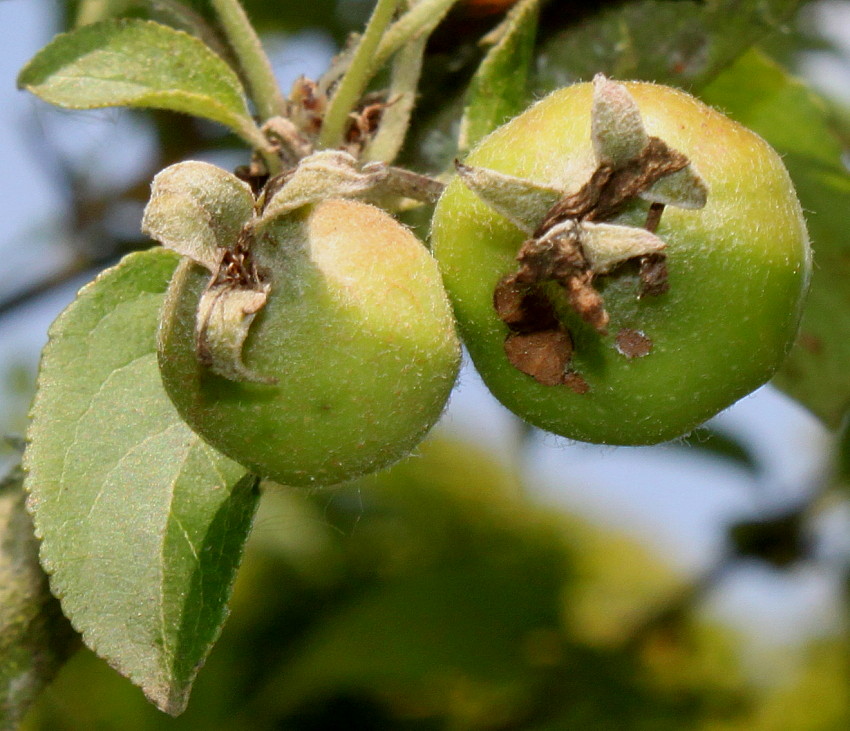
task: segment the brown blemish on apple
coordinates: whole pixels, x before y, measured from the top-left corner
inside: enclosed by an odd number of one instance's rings
[[[652,340],[640,331],[629,328],[623,328],[616,334],[616,350],[629,359],[643,357],[649,354],[653,348],[653,344]]]
[[[515,331],[525,332],[543,330],[554,329],[558,327],[558,320],[553,305],[539,286],[518,284],[515,276],[511,275],[502,279],[497,285],[494,291],[494,308],[502,321]]]
[[[590,389],[590,387],[586,380],[578,373],[574,371],[570,371],[565,374],[564,379],[564,384],[576,393],[582,395],[587,393]]]
[[[570,336],[562,328],[526,333],[510,333],[504,343],[504,349],[511,365],[546,386],[556,386],[564,383],[565,372],[572,355],[572,342]]]

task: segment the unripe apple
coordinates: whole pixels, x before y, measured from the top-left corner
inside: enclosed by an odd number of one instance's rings
[[[239,369],[249,377],[219,375],[197,357],[199,303],[210,286],[210,271],[187,258],[178,268],[167,294],[159,337],[159,363],[166,390],[186,422],[214,447],[262,476],[290,485],[339,483],[386,466],[409,453],[440,416],[457,375],[460,354],[451,312],[434,259],[414,235],[382,210],[360,201],[332,199],[301,207],[258,228],[250,247],[251,267],[258,273],[268,297],[254,316],[241,347]]]
[[[432,227],[432,243],[469,353],[487,385],[503,404],[533,425],[573,439],[608,444],[651,444],[680,436],[767,381],[781,363],[796,333],[812,262],[804,220],[791,181],[778,155],[760,137],[682,91],[644,82],[615,83],[601,78],[556,91],[489,135],[473,150],[437,205]],[[575,261],[562,251],[556,262],[550,253],[568,240]],[[647,162],[652,157],[668,166],[660,172]],[[619,175],[618,191],[603,187]]]

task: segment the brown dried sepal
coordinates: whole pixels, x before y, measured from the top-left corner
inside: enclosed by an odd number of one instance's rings
[[[663,203],[653,202],[650,206],[647,215],[645,226],[644,226],[646,230],[652,233],[656,232],[662,216],[665,206]]]
[[[588,264],[579,242],[578,227],[566,225],[552,230],[543,235],[526,240],[522,245],[516,257],[520,265],[516,274],[517,282],[532,284],[547,281],[564,281],[573,276],[588,269]]]
[[[221,260],[218,271],[212,278],[207,289],[224,284],[245,289],[261,289],[263,284],[261,275],[250,253],[253,242],[253,235],[249,226],[245,226],[242,230],[235,246],[224,251]]]
[[[593,285],[593,272],[587,271],[571,277],[561,283],[567,294],[568,300],[573,310],[578,314],[599,333],[603,335],[607,335],[607,327],[610,319],[604,304],[603,298]]]
[[[501,320],[513,330],[519,332],[528,332],[558,328],[559,324],[554,307],[549,299],[539,286],[518,284],[515,275],[509,275],[498,283],[494,292],[494,307]]]
[[[386,108],[395,101],[388,101],[380,94],[371,94],[365,97],[358,109],[349,115],[349,121],[345,134],[346,149],[357,157],[376,132]]]
[[[315,82],[301,75],[293,83],[288,101],[288,118],[294,122],[300,130],[314,138],[320,131],[328,101],[327,95]]]
[[[647,296],[657,296],[663,294],[669,290],[668,273],[666,255],[662,253],[656,253],[641,257],[639,266],[640,290],[638,294],[639,298]]]
[[[650,136],[648,143],[638,155],[619,168],[614,168],[611,163],[604,162],[599,165],[587,183],[575,193],[566,195],[551,208],[535,232],[535,236],[541,236],[554,226],[567,219],[597,221],[609,220],[618,213],[624,203],[636,197],[662,178],[685,168],[690,160],[682,153],[670,147],[660,138]]]
[[[563,385],[567,367],[571,359],[573,349],[570,335],[561,328],[527,333],[517,332],[510,333],[504,343],[504,350],[511,365],[546,386]]]
[[[563,287],[573,310],[600,333],[605,334],[609,318],[602,298],[593,285],[593,274],[583,253],[579,239],[579,230],[576,226],[562,225],[539,238],[528,239],[521,247],[517,257],[521,267],[514,276],[517,283],[533,285],[548,281],[556,281]]]

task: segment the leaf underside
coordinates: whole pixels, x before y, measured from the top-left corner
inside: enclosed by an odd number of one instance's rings
[[[257,496],[255,478],[205,444],[182,421],[163,390],[156,361],[155,336],[163,295],[179,257],[160,248],[129,255],[86,287],[50,328],[50,340],[43,353],[24,462],[30,510],[42,541],[41,560],[65,614],[93,650],[140,687],[161,710],[176,715],[184,709],[195,676],[220,632],[234,576],[251,523]]]

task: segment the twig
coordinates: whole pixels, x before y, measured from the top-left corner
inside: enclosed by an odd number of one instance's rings
[[[271,64],[253,27],[244,10],[237,0],[210,0],[216,12],[222,29],[237,58],[240,68],[247,82],[259,116],[264,121],[275,116],[283,116],[286,112],[286,103],[281,93],[273,72]]]
[[[319,136],[318,144],[319,148],[335,148],[341,143],[349,115],[355,107],[378,65],[374,63],[374,56],[382,37],[394,14],[398,0],[379,0],[355,51],[350,64],[330,100]]]

